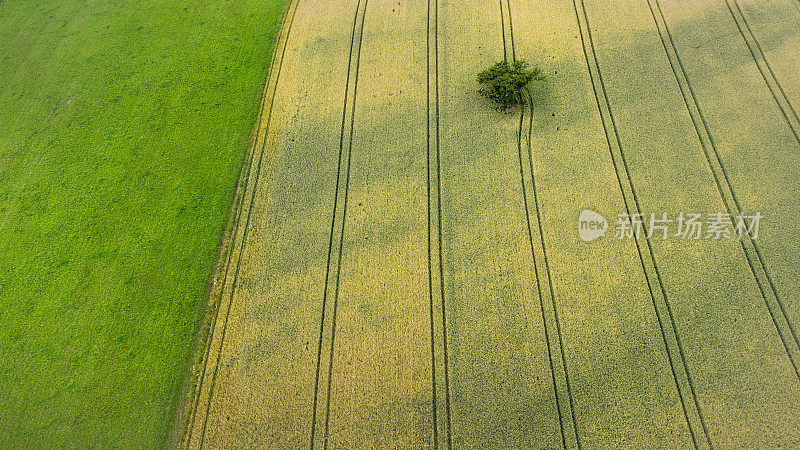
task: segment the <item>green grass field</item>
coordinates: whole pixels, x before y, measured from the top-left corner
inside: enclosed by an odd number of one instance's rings
[[[262,90],[273,39],[282,10],[282,0],[176,1],[157,0],[138,2],[10,0],[0,3],[0,358],[0,447],[102,447],[147,448],[168,446],[178,397],[206,298],[209,277]]]

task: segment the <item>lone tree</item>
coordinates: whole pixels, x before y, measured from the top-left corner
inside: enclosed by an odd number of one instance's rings
[[[536,80],[543,80],[546,78],[542,73],[540,69],[535,67],[528,69],[528,63],[524,60],[517,60],[510,64],[507,61],[499,62],[487,69],[479,73],[477,79],[482,86],[479,92],[490,99],[495,101],[500,104],[504,109],[523,102],[522,89],[530,82]]]

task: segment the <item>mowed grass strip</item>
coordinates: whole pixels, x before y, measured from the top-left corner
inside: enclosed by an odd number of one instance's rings
[[[229,1],[199,2],[11,2],[0,8],[0,255],[0,384],[7,387],[0,396],[0,446],[38,446],[159,447],[167,443],[177,399],[200,315],[205,311],[206,285],[255,115],[282,2]]]

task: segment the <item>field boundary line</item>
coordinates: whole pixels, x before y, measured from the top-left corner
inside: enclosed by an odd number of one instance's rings
[[[800,135],[797,133],[800,128],[800,118],[774,72],[764,52],[760,42],[751,27],[744,12],[741,8],[737,0],[725,0],[728,9],[761,75],[770,92],[792,132],[796,140],[800,145]]]
[[[538,197],[532,150],[533,106],[533,96],[526,86],[527,99],[520,93],[519,98],[521,103],[519,124],[517,135],[517,148],[520,178],[526,225],[532,260],[534,274],[542,319],[557,413],[562,446],[566,448],[581,447],[580,437],[568,367],[563,341],[563,337],[554,290]],[[525,165],[529,170],[535,217],[538,231],[538,243],[534,244],[533,229],[531,222],[531,209],[526,182]],[[513,18],[510,0],[506,0],[511,51],[512,63],[517,62],[513,29]],[[550,303],[546,308],[538,261],[542,261],[547,280]],[[525,106],[526,102],[529,110],[527,133],[527,165],[523,161],[523,132],[525,121]],[[562,402],[560,392],[566,392],[567,402]],[[542,254],[541,259],[537,259],[537,245]],[[503,6],[501,1],[501,21],[503,18]],[[559,352],[555,353],[553,348],[557,344]],[[571,419],[571,427],[564,424]],[[563,390],[559,389],[560,383],[564,386]],[[551,336],[553,327],[556,335]],[[504,56],[509,51],[504,48]],[[557,366],[559,370],[558,376],[556,372]],[[555,323],[554,328],[550,322]],[[506,26],[505,20],[502,27]]]
[[[208,423],[208,419],[226,336],[230,313],[238,282],[239,275],[244,252],[246,245],[252,218],[252,210],[255,203],[255,199],[267,142],[274,103],[274,98],[279,82],[285,54],[296,10],[300,0],[293,0],[290,5],[291,15],[281,28],[281,35],[282,47],[275,74],[275,81],[272,85],[272,92],[269,96],[269,107],[260,150],[252,189],[244,228],[242,234],[242,239],[232,282],[222,330],[222,334],[210,387],[199,444],[202,449]],[[272,60],[270,72],[274,69],[276,57]],[[222,289],[224,290],[226,282],[223,282]],[[285,27],[285,34],[282,32]]]
[[[255,151],[260,141],[260,132],[266,98],[270,83],[267,81],[264,86],[260,102],[259,113],[256,126],[253,131],[255,138],[254,144],[245,155],[245,159],[242,163],[239,180],[236,187],[235,198],[232,208],[233,217],[231,231],[225,235],[231,238],[230,243],[225,239],[221,245],[223,249],[220,253],[225,255],[222,273],[220,288],[216,289],[218,279],[213,280],[212,291],[218,291],[214,305],[215,312],[212,316],[209,330],[210,334],[201,359],[200,373],[197,378],[198,382],[197,393],[202,392],[209,357],[215,334],[218,315],[223,298],[224,290],[232,260],[234,251],[231,247],[235,244],[239,231],[243,212],[242,205],[248,188]],[[192,410],[190,418],[191,424],[187,431],[186,442],[190,444],[197,415],[199,403],[197,398],[192,404]],[[272,62],[275,58],[276,46],[273,50]],[[273,68],[271,63],[270,72]]]
[[[439,22],[438,7],[438,0],[427,0],[426,52],[426,181],[427,203],[427,242],[431,367],[433,436],[433,448],[439,448],[439,397],[436,367],[438,363],[436,341],[437,331],[441,332],[441,364],[444,375],[444,420],[447,448],[452,449],[449,358],[445,288],[444,283],[442,220],[441,156],[440,147],[439,85],[438,26]],[[433,197],[434,193],[432,186],[434,179],[431,168],[435,166],[436,224],[435,239],[437,264],[434,262]],[[437,276],[434,281],[434,264],[437,266]],[[440,322],[435,313],[440,310]],[[435,329],[440,326],[440,330]]]
[[[713,447],[695,391],[694,385],[684,353],[677,327],[650,240],[644,239],[647,246],[647,264],[637,235],[634,241],[653,305],[673,377],[691,439],[696,448],[700,447],[697,434],[703,433],[705,438],[704,442],[709,448]],[[637,213],[641,214],[641,208],[615,121],[596,52],[584,0],[580,0],[583,20],[578,10],[578,0],[573,0],[573,4],[587,66],[598,110],[620,190],[627,213],[632,214],[628,196],[632,198]],[[623,183],[618,158],[626,175],[627,183]],[[648,266],[652,267],[655,277],[653,282]],[[658,291],[653,288],[654,283],[658,283]],[[670,327],[664,324],[668,319]],[[625,191],[627,185],[630,195]]]
[[[326,331],[325,326],[326,308],[330,308],[330,336],[327,369],[325,400],[325,411],[323,423],[319,426],[323,428],[322,447],[328,448],[332,381],[336,331],[336,324],[343,248],[349,192],[351,162],[360,61],[364,27],[368,0],[358,0],[353,21],[340,135],[338,162],[326,269],[320,320],[313,402],[310,447],[315,448],[317,438],[317,427],[320,392],[320,374],[324,363],[322,359]],[[339,206],[339,193],[341,185],[342,164],[345,147],[347,141],[347,157],[344,176],[344,188],[334,285],[333,304],[328,307],[328,298],[334,243],[334,235],[336,228],[337,210]],[[345,134],[349,135],[346,142]],[[349,116],[349,125],[347,120],[348,112]]]
[[[250,225],[252,209],[269,131],[275,93],[279,82],[282,65],[295,14],[300,0],[290,0],[284,12],[282,23],[278,30],[278,35],[275,41],[267,77],[260,104],[259,115],[254,133],[254,141],[250,151],[244,157],[249,163],[243,163],[240,172],[240,179],[237,185],[233,209],[232,240],[222,242],[223,252],[227,253],[220,285],[215,278],[211,291],[218,290],[217,298],[209,329],[209,335],[200,365],[202,370],[197,378],[197,387],[192,396],[191,413],[182,446],[186,448],[192,447],[192,437],[195,430],[209,363],[216,334],[218,317],[222,312],[223,300],[231,266],[236,252],[237,237],[241,228],[244,202],[250,186],[252,168],[257,153],[259,157],[244,229],[242,235],[234,277],[230,289],[230,293],[225,310],[220,340],[207,400],[205,403],[203,423],[197,447],[203,446],[217,375],[225,341],[226,332],[242,258]],[[266,123],[262,131],[262,124],[266,112]]]
[[[242,212],[242,203],[246,194],[256,146],[260,139],[260,129],[263,116],[262,112],[270,83],[266,82],[264,87],[259,105],[259,112],[256,126],[253,131],[255,138],[256,145],[251,145],[245,155],[241,166],[240,175],[235,190],[235,198],[232,203],[230,225],[220,246],[220,255],[223,262],[222,270],[216,269],[215,274],[222,274],[221,278],[217,275],[212,282],[211,292],[218,292],[210,307],[214,309],[208,329],[209,333],[203,353],[200,359],[199,372],[196,376],[197,384],[190,407],[191,413],[187,420],[188,425],[185,438],[187,444],[191,442],[199,404],[199,399],[195,394],[202,392],[210,352],[214,339],[219,309],[223,300],[224,288],[232,261],[233,251],[232,246],[236,241],[240,227]],[[217,288],[219,280],[223,281],[219,289]]]
[[[232,210],[231,231],[225,235],[232,238],[229,242],[225,238],[220,246],[224,248],[220,253],[225,255],[222,273],[220,289],[216,289],[218,279],[213,280],[212,291],[218,291],[215,312],[219,311],[219,307],[223,298],[224,289],[234,253],[231,248],[236,242],[241,223],[241,218],[243,213],[242,206],[245,196],[248,191],[248,184],[250,179],[252,164],[255,157],[255,150],[261,141],[261,126],[264,115],[263,113],[270,86],[269,80],[275,61],[278,44],[273,49],[270,66],[259,103],[259,112],[257,121],[252,133],[253,144],[248,148],[241,165],[240,176],[236,186]],[[213,342],[218,314],[213,314],[211,323],[208,344]],[[202,390],[207,364],[202,364],[201,371],[198,377],[198,392]],[[198,406],[198,402],[194,400],[192,409],[191,422],[195,422]],[[207,363],[212,345],[206,345],[202,362]],[[193,427],[188,430],[187,442],[191,441]]]
[[[733,216],[735,211],[741,215],[742,209],[721,157],[717,150],[715,142],[687,73],[684,67],[658,0],[647,0],[660,38],[685,104],[687,110],[702,148],[724,206],[729,214]],[[750,268],[783,346],[799,380],[800,378],[800,342],[774,283],[760,249],[750,233],[747,233],[747,239],[739,239],[740,245]],[[754,264],[748,247],[752,247],[759,264]],[[714,155],[713,159],[709,152],[709,147]],[[722,187],[723,179],[727,190]],[[766,280],[762,281],[761,273]],[[770,289],[764,288],[765,283]],[[672,49],[674,56],[668,50]]]

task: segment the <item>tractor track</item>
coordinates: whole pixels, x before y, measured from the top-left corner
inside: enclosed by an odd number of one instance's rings
[[[635,242],[641,266],[643,270],[669,362],[673,378],[693,444],[697,448],[703,443],[709,447],[713,447],[701,408],[698,401],[694,385],[676,323],[652,246],[648,239],[644,239],[647,247],[646,258],[639,241],[639,237],[635,235]],[[582,46],[602,125],[627,213],[631,215],[632,209],[624,186],[628,187],[637,214],[643,214],[625,155],[595,49],[590,25],[584,0],[573,0],[574,11],[579,29]],[[624,171],[627,183],[623,183],[620,170]],[[652,266],[655,278],[648,272],[648,266]],[[669,326],[664,324],[669,321]],[[654,289],[656,282],[658,287]]]
[[[354,15],[350,46],[348,67],[340,133],[336,180],[323,293],[318,340],[310,437],[310,448],[314,448],[318,438],[317,434],[321,375],[323,363],[322,359],[324,342],[326,317],[329,300],[328,296],[333,256],[334,242],[341,184],[343,159],[346,145],[347,160],[345,164],[343,201],[335,273],[333,303],[330,307],[330,337],[325,386],[325,411],[322,426],[322,448],[328,448],[331,396],[331,388],[336,331],[336,319],[339,295],[342,255],[350,181],[350,175],[357,92],[363,33],[368,0],[358,0]],[[348,105],[350,114],[348,123]]]
[[[444,375],[444,414],[447,449],[452,448],[452,438],[450,394],[450,379],[444,275],[442,227],[442,204],[440,135],[439,100],[439,81],[438,0],[427,0],[426,55],[426,164],[428,282],[430,323],[433,444],[434,448],[439,448],[438,399],[436,369],[436,330],[438,319],[435,310],[441,308],[441,338],[442,364]],[[436,268],[438,272],[438,290],[434,285],[434,243],[435,241],[438,264]],[[432,210],[434,192],[436,208],[436,228],[434,237]],[[432,187],[432,166],[435,170],[435,193]]]
[[[564,448],[581,447],[580,437],[567,361],[563,343],[563,336],[555,296],[551,271],[544,234],[535,173],[532,148],[533,106],[533,96],[526,86],[526,96],[521,96],[520,116],[517,137],[517,144],[520,179],[528,240],[530,248],[535,280],[543,326],[558,418],[561,441]],[[512,64],[517,61],[513,24],[513,18],[510,0],[506,0],[507,20],[503,10],[503,0],[500,0],[500,8],[504,49],[504,60],[508,63],[509,43]],[[545,304],[540,271],[537,261],[537,244],[542,256],[548,288],[552,317],[549,317]],[[529,172],[533,205],[538,231],[538,244],[534,243],[533,230],[531,222],[531,209],[526,182],[526,165]],[[527,164],[524,163],[523,148],[523,131],[525,123],[525,110],[526,104],[529,110],[527,130]],[[559,383],[564,385],[568,401],[563,405],[559,393]],[[550,331],[553,327],[556,332],[554,337],[557,343],[552,342]],[[563,373],[563,380],[556,373],[556,365]],[[554,354],[554,348],[557,344],[559,353]],[[506,37],[506,21],[508,26],[508,41]],[[554,360],[559,358],[558,365]],[[561,411],[568,408],[568,412]]]
[[[800,118],[775,74],[757,37],[753,31],[744,13],[739,4],[738,0],[725,0],[727,8],[736,24],[738,30],[746,44],[750,54],[758,69],[764,81],[790,129],[796,141],[800,144]]]
[[[733,217],[743,213],[741,206],[717,148],[713,135],[708,125],[690,80],[681,60],[680,56],[658,0],[648,0],[653,19],[677,84],[715,182],[716,186],[727,212]],[[738,240],[783,346],[798,378],[800,378],[800,342],[770,273],[758,244],[748,232],[747,238]]]

